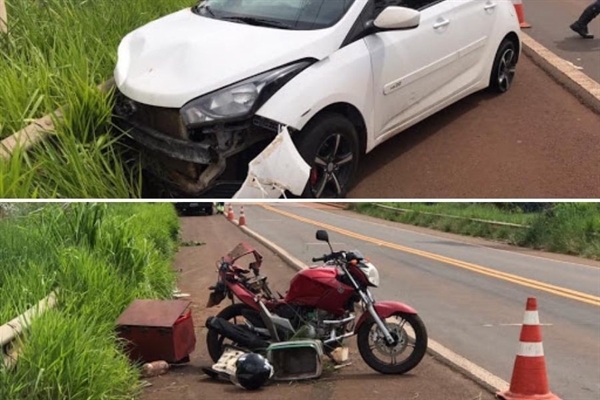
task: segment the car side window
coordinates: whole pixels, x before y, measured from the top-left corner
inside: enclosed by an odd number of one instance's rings
[[[413,9],[417,10],[421,10],[440,2],[445,0],[375,0],[375,11],[377,14],[384,10],[386,7],[393,6],[399,6]]]

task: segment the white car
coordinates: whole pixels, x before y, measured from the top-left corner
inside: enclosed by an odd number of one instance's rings
[[[118,90],[118,101],[115,110],[117,125],[129,131],[134,140],[148,150],[156,164],[150,168],[168,187],[188,196],[229,197],[246,177],[248,163],[263,151],[283,127],[288,129],[296,149],[311,168],[303,196],[320,198],[343,197],[350,187],[361,157],[400,132],[470,94],[488,87],[501,94],[510,88],[521,51],[520,29],[514,7],[510,0],[206,0],[197,6],[163,17],[128,34],[119,46],[115,77]]]

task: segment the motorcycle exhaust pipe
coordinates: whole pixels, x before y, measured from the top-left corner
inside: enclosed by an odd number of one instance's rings
[[[254,350],[269,348],[269,343],[256,334],[244,327],[239,325],[235,325],[224,319],[216,317],[209,317],[206,322],[205,325],[207,329],[214,331],[223,336],[233,341],[243,347]]]

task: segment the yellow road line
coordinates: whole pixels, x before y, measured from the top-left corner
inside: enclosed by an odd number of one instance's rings
[[[448,264],[475,272],[492,277],[560,296],[596,306],[600,306],[600,297],[534,280],[484,267],[476,264],[466,262],[420,250],[377,239],[350,231],[331,225],[306,218],[263,204],[262,207],[269,211],[277,213],[299,221],[329,230],[355,239],[419,256]]]

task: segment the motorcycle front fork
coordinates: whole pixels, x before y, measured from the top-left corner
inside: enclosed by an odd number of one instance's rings
[[[369,290],[367,288],[366,293],[360,292],[363,301],[364,307],[369,313],[380,330],[383,334],[385,338],[387,343],[391,346],[395,344],[395,341],[383,320],[379,316],[374,308],[374,299]]]

